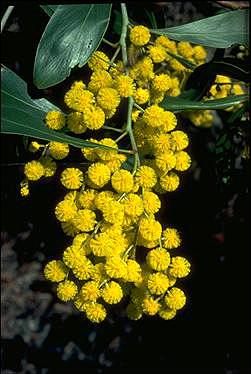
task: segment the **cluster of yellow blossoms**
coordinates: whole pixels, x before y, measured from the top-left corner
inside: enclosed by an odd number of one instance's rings
[[[177,189],[180,183],[179,174],[190,167],[191,159],[186,150],[190,141],[185,133],[178,129],[177,119],[174,113],[165,110],[159,106],[165,94],[175,96],[180,93],[180,86],[183,72],[189,73],[187,68],[170,56],[167,52],[181,55],[198,64],[205,62],[206,52],[201,46],[192,47],[188,42],[175,43],[164,36],[159,36],[151,43],[149,30],[143,26],[136,26],[131,29],[128,53],[137,54],[137,49],[147,45],[147,54],[134,64],[129,60],[129,67],[123,66],[122,60],[114,63],[101,51],[96,51],[87,64],[92,72],[88,84],[77,80],[65,95],[65,102],[71,111],[68,115],[53,111],[46,114],[45,122],[48,128],[58,131],[65,127],[70,131],[77,134],[104,129],[105,123],[113,117],[124,98],[132,97],[136,105],[131,115],[133,135],[138,152],[140,164],[135,170],[129,171],[125,154],[119,149],[117,141],[109,137],[104,137],[100,140],[89,138],[91,142],[96,143],[97,148],[82,148],[81,153],[89,167],[68,167],[60,173],[60,182],[66,189],[65,197],[55,205],[55,213],[56,217],[69,240],[68,246],[64,249],[62,258],[49,261],[44,270],[45,277],[49,280],[57,283],[57,294],[59,299],[66,302],[71,300],[77,309],[93,322],[98,323],[105,319],[110,304],[118,304],[124,299],[128,301],[126,311],[128,318],[138,320],[144,315],[152,316],[157,315],[166,320],[173,318],[186,302],[186,296],[176,283],[179,279],[187,276],[190,271],[190,262],[182,256],[176,255],[176,250],[181,247],[182,241],[179,231],[172,227],[163,227],[156,217],[161,206],[158,194],[171,192]],[[69,145],[53,141],[43,146],[34,141],[29,148],[32,153],[43,149],[41,156],[25,165],[24,171],[26,179],[21,184],[21,194],[25,197],[28,193],[28,182],[54,175],[57,167],[56,162],[67,157],[70,150]],[[113,147],[110,150],[98,147],[99,145]]]

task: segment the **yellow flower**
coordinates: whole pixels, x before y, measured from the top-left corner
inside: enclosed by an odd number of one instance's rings
[[[77,208],[74,202],[68,200],[64,200],[60,202],[56,205],[55,212],[56,217],[59,221],[64,222],[71,220],[77,212]]]
[[[44,274],[47,279],[53,282],[59,282],[64,280],[67,274],[67,268],[62,261],[58,260],[53,260],[46,264],[46,265],[44,269]]]
[[[149,56],[150,56],[154,63],[160,63],[164,61],[165,61],[166,57],[166,53],[164,48],[160,45],[153,45],[148,47]]]
[[[89,60],[88,63],[89,68],[94,71],[104,70],[108,70],[110,61],[107,55],[104,53],[100,51],[96,51]]]
[[[40,148],[41,145],[37,142],[33,141],[32,141],[29,146],[28,150],[33,153],[37,152]]]
[[[198,61],[196,62],[200,62],[206,60],[207,52],[201,45],[197,45],[193,47],[193,57]]]
[[[158,37],[157,37],[155,41],[156,46],[157,45],[160,45],[168,50],[169,50],[174,53],[176,52],[176,45],[175,41],[170,40],[167,36],[162,35]]]
[[[143,239],[147,240],[148,241],[153,241],[159,239],[161,235],[162,229],[161,225],[159,222],[152,218],[149,219],[145,218],[141,218],[139,228],[139,232]]]
[[[79,233],[79,231],[75,226],[71,220],[67,220],[69,221],[61,222],[60,222],[63,232],[68,236],[74,236]]]
[[[81,151],[83,155],[86,159],[90,161],[94,161],[98,159],[97,153],[96,152],[96,148],[91,148],[87,147],[89,148],[81,148]],[[94,143],[99,144],[99,141],[93,138],[91,138],[87,141]]]
[[[47,113],[45,118],[45,122],[48,128],[55,130],[59,130],[63,128],[65,125],[65,118],[63,113],[55,111],[52,111]]]
[[[171,136],[173,141],[173,149],[176,151],[180,151],[184,149],[188,146],[189,142],[187,134],[182,131],[178,130],[176,130],[171,132]]]
[[[169,75],[167,74],[161,73],[163,74],[155,75],[152,81],[152,85],[153,89],[157,91],[164,92],[168,90],[172,87],[172,81]]]
[[[128,171],[123,169],[118,169],[120,170],[115,171],[111,179],[112,186],[117,193],[120,193],[129,192],[132,190],[134,182],[133,183],[133,178],[132,174]]]
[[[131,119],[132,117],[132,122],[136,122],[138,119],[141,112],[142,111],[138,110],[133,109]]]
[[[142,308],[144,313],[149,315],[151,316],[157,314],[158,310],[159,310],[160,306],[159,302],[152,297],[149,296],[145,298],[144,299],[142,303]]]
[[[163,125],[163,117],[164,109],[160,107],[157,105],[151,105],[153,106],[149,106],[145,111],[142,118],[146,123],[148,125],[155,128]]]
[[[160,272],[158,272],[156,273],[150,274],[148,280],[147,284],[149,291],[153,294],[161,295],[162,294],[168,289],[169,285],[168,277],[164,274]]]
[[[73,247],[78,248],[84,251],[85,256],[86,255],[91,253],[91,250],[89,246],[89,242],[90,241],[86,240],[90,238],[90,235],[87,233],[78,233],[74,238],[72,244]]]
[[[120,96],[124,97],[128,97],[133,95],[135,88],[135,83],[133,83],[133,79],[131,77],[123,75],[120,75],[116,77],[114,83],[114,89],[115,87]]]
[[[123,278],[126,276],[127,272],[127,267],[125,262],[118,256],[112,256],[107,259],[105,266],[105,270],[108,276],[109,276],[112,278]]]
[[[109,150],[97,149],[97,154],[101,160],[105,161],[109,161],[115,158],[117,154],[117,151],[115,150]],[[100,144],[111,147],[117,149],[118,147],[117,143],[112,139],[110,138],[105,138],[101,140],[100,139],[99,144]]]
[[[164,299],[167,306],[172,309],[178,310],[184,307],[184,306],[186,302],[186,297],[184,293],[181,289],[174,287],[170,289]]]
[[[110,282],[105,284],[101,290],[101,294],[103,299],[109,304],[115,304],[119,302],[122,298],[123,296],[123,292],[121,287],[118,283],[114,281],[110,281]]]
[[[68,156],[69,150],[69,145],[64,143],[56,142],[50,142],[49,145],[49,151],[51,156],[55,159],[59,160],[63,159]]]
[[[137,183],[141,186],[147,188],[153,188],[157,181],[157,177],[155,172],[153,168],[146,166],[140,166],[136,173],[135,178],[136,183]]]
[[[66,265],[70,268],[74,268],[78,264],[81,259],[85,258],[85,255],[86,253],[84,248],[81,248],[74,245],[71,245],[64,250],[63,255],[63,260],[65,264]]]
[[[54,175],[56,171],[57,167],[56,163],[52,158],[48,156],[43,156],[45,157],[41,157],[39,160],[43,166],[44,170],[44,176],[46,177],[50,177]]]
[[[99,89],[106,87],[111,87],[113,83],[113,80],[111,74],[105,70],[101,70],[101,69],[93,72],[91,76],[90,81],[88,85],[88,89],[96,94],[97,93]]]
[[[96,323],[100,323],[101,322],[105,319],[106,315],[106,311],[103,305],[99,303],[88,303],[86,306],[85,310],[87,318],[92,322]]]
[[[92,281],[87,281],[82,287],[80,291],[80,296],[84,302],[96,302],[97,300],[100,296],[100,290],[96,281],[90,280]]]
[[[86,232],[91,231],[94,229],[96,222],[96,216],[94,212],[92,210],[88,209],[80,209],[73,218],[73,223],[78,230]]]
[[[134,260],[130,259],[129,258],[126,262],[127,268],[127,272],[125,277],[124,278],[125,281],[130,282],[134,282],[138,281],[141,275],[142,271],[140,266],[139,263]]]
[[[175,169],[179,171],[184,171],[188,169],[190,167],[191,163],[191,159],[188,153],[184,151],[180,151],[175,153],[176,158],[176,162]]]
[[[92,273],[94,268],[94,266],[90,260],[86,257],[82,257],[74,266],[72,270],[75,277],[79,279],[80,280],[86,280],[90,279]]]
[[[192,57],[194,53],[194,49],[188,41],[180,41],[179,43],[178,41],[177,47],[178,53],[182,56],[186,58]]]
[[[160,177],[160,186],[166,191],[171,192],[177,189],[179,185],[179,177],[178,175],[171,171],[165,175]]]
[[[101,188],[102,187],[110,180],[111,173],[109,168],[105,165],[99,162],[98,162],[89,166],[88,171],[88,176],[92,183],[93,183],[99,187]]]
[[[150,57],[145,57],[144,59],[138,62],[135,68],[137,69],[137,73],[139,76],[144,82],[143,81],[144,86],[149,80],[153,79],[154,75],[153,68],[154,68],[153,63]],[[137,81],[137,82],[139,86],[140,82],[138,78]]]
[[[104,111],[99,107],[97,106],[93,106],[89,105],[83,112],[83,116],[84,122],[87,128],[88,128],[91,130],[97,130],[99,129],[104,125],[105,121],[105,115]]]
[[[68,301],[73,299],[77,293],[77,288],[76,284],[72,281],[68,280],[64,280],[66,281],[59,283],[58,287],[57,288],[57,295],[60,300],[64,301]]]
[[[98,194],[98,193],[96,190],[92,189],[87,189],[79,194],[78,199],[78,201],[82,208],[87,208],[93,210],[96,208],[95,203],[95,199]]]
[[[147,103],[149,99],[149,91],[148,89],[139,87],[139,89],[138,87],[134,93],[134,98],[137,104],[141,105]]]
[[[167,269],[170,263],[170,255],[165,249],[161,248],[155,248],[157,249],[153,249],[149,252],[148,253],[146,259],[148,265],[153,269],[158,271],[162,271]]]
[[[117,201],[111,201],[109,202],[103,206],[102,210],[103,216],[105,220],[106,221],[110,223],[114,223],[118,222],[122,223],[124,216],[124,209],[122,204],[121,204]]]
[[[22,197],[25,197],[29,195],[29,188],[27,184],[26,186],[22,186],[20,190],[20,193]]]
[[[171,261],[171,267],[169,271],[171,276],[175,277],[180,278],[187,276],[189,274],[191,265],[190,264],[186,259],[180,256],[175,256],[177,257],[173,257]]]
[[[181,241],[180,235],[177,229],[172,228],[168,228],[164,230],[162,234],[163,246],[168,249],[172,249],[180,247]]]
[[[183,65],[178,61],[174,58],[171,58],[169,61],[169,63],[172,69],[178,72],[185,71],[186,69],[184,65]]]
[[[61,182],[66,188],[71,189],[78,189],[83,183],[83,172],[81,171],[77,168],[67,168],[62,172],[60,180]]]
[[[73,112],[67,115],[67,127],[70,128],[68,129],[74,133],[79,134],[80,134],[84,133],[87,129],[87,128],[84,122],[83,113],[79,112]]]
[[[103,88],[101,88],[98,92],[97,97],[97,101],[99,105],[102,109],[111,110],[116,109],[118,106],[120,102],[120,97],[117,90],[113,88],[107,87]]]
[[[161,318],[165,320],[169,320],[174,318],[176,314],[176,310],[172,309],[162,306],[161,306],[158,312],[158,314]]]
[[[41,178],[44,174],[44,168],[42,164],[39,161],[33,160],[25,164],[24,171],[25,176],[30,180],[35,181]]]
[[[140,25],[137,25],[132,28],[130,32],[130,42],[136,46],[140,47],[145,45],[149,42],[150,38],[150,33],[149,29],[144,26]]]
[[[153,214],[157,213],[161,206],[161,203],[159,197],[154,193],[150,191],[144,191],[143,199],[143,203],[145,211],[149,214]]]
[[[136,194],[130,193],[129,194],[124,197],[124,198],[121,202],[123,205],[125,212],[128,216],[140,216],[143,212],[144,210],[143,203],[142,199]]]
[[[155,136],[154,136],[152,140],[152,145],[156,154],[158,154],[157,153],[161,155],[162,153],[170,151],[171,148],[172,150],[172,145],[173,143],[172,138],[170,134],[159,134]]]
[[[177,123],[177,119],[175,114],[169,111],[164,111],[163,116],[162,114],[163,119],[163,123],[161,127],[160,126],[160,130],[163,130],[164,132],[168,132],[173,130],[176,127]]]
[[[155,162],[160,171],[166,173],[173,169],[176,165],[176,154],[170,150],[168,150],[163,153],[158,152],[156,155],[156,157]]]
[[[95,99],[94,94],[90,91],[76,88],[72,88],[65,94],[64,99],[65,102],[68,107],[79,112],[83,112],[89,106],[94,104],[95,103]]]
[[[115,192],[107,190],[109,191],[103,191],[98,193],[98,194],[95,198],[95,204],[97,208],[97,209],[102,210],[105,205],[111,201],[114,201],[116,198]]]

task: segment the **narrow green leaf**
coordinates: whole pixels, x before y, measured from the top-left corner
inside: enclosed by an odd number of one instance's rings
[[[249,45],[249,9],[242,9],[229,12],[225,12],[221,14],[179,26],[163,29],[152,29],[151,32],[155,34],[166,35],[172,39],[180,41],[183,40],[188,41],[192,43],[199,44],[210,47],[221,48],[227,48],[234,44],[238,44]]]
[[[223,99],[219,99],[203,101],[198,102],[178,97],[165,96],[164,100],[159,104],[162,107],[167,110],[174,111],[179,112],[177,111],[193,110],[197,109],[200,110],[205,109],[209,109],[213,110],[226,108],[243,102],[249,100],[249,95],[246,94],[242,95],[237,95],[228,97]]]
[[[177,60],[178,61],[187,68],[191,69],[192,70],[193,70],[198,66],[194,64],[188,60],[181,56],[177,55],[174,54],[169,51],[166,50],[166,53]]]
[[[46,12],[49,17],[51,17],[55,11],[57,9],[58,5],[40,5],[41,8]]]
[[[46,127],[43,121],[47,112],[50,110],[60,111],[60,109],[45,99],[41,99],[35,100],[31,99],[27,92],[27,85],[23,80],[10,70],[5,67],[1,67],[1,132],[8,134],[15,134],[28,136],[49,141],[56,141],[69,144],[81,148],[85,147],[92,148],[97,148],[107,150],[113,150],[113,148],[111,147],[100,145],[54,131]]]
[[[70,75],[71,69],[76,66],[81,67],[85,64],[98,47],[106,31],[110,18],[111,4],[102,4],[59,5],[50,19],[39,43],[35,59],[33,75],[34,77],[34,84],[41,89],[48,88],[61,82]]]

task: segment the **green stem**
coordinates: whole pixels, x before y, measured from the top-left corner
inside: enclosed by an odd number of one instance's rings
[[[108,130],[110,130],[121,133],[125,131],[123,129],[119,129],[112,127],[104,125],[102,128]]]
[[[117,48],[119,43],[120,42],[116,43],[113,43],[109,41],[104,38],[103,39],[102,41],[110,46],[114,48]]]
[[[135,107],[141,111],[143,113],[144,113],[144,109],[140,106],[134,102],[133,105]]]
[[[8,7],[3,16],[1,20],[1,34],[9,17],[14,7],[15,6],[8,6]]]
[[[124,66],[127,67],[128,63],[127,51],[126,46],[126,42],[127,30],[129,22],[127,12],[126,5],[125,3],[121,3],[122,21],[122,27],[120,39],[119,43],[122,49],[122,58]],[[128,75],[128,72],[127,73]]]
[[[115,141],[117,143],[123,138],[127,135],[127,131],[126,131],[120,135]]]
[[[113,64],[115,60],[121,49],[121,46],[119,45],[116,50],[111,60],[112,65]]]
[[[131,118],[132,110],[134,102],[132,97],[129,97],[128,112],[127,121],[127,125],[126,130],[128,133],[130,138],[132,149],[134,153],[134,161],[133,174],[138,169],[140,165],[140,161],[137,147],[134,136],[132,128],[132,122]]]

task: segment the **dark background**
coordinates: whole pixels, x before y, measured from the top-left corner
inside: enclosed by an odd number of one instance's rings
[[[23,177],[22,166],[6,165],[12,163],[23,163],[33,157],[25,152],[21,137],[1,134],[1,210],[2,272],[1,277],[2,291],[1,310],[2,344],[1,349],[2,373],[108,373],[112,372],[206,373],[233,374],[250,372],[250,293],[249,216],[248,173],[241,169],[234,171],[229,186],[225,188],[217,178],[214,152],[211,151],[216,136],[211,129],[198,129],[189,124],[185,129],[190,139],[189,151],[193,160],[193,167],[181,175],[181,187],[175,192],[161,196],[162,206],[159,218],[163,225],[171,225],[181,231],[183,242],[179,254],[184,256],[192,263],[192,271],[188,277],[180,281],[179,286],[187,293],[188,303],[173,320],[165,321],[157,317],[145,318],[135,322],[124,317],[123,307],[112,309],[106,321],[99,325],[93,325],[72,307],[57,300],[54,287],[44,279],[42,269],[49,260],[61,254],[66,245],[66,239],[53,214],[55,205],[60,199],[62,190],[57,181],[58,174],[51,179],[35,183],[31,189],[31,194],[26,200],[19,197],[19,184]],[[28,83],[29,91],[33,98],[49,95],[55,101],[62,86],[49,92],[42,92],[32,87],[32,69],[37,45],[48,20],[47,16],[38,6],[25,4],[15,6],[2,35],[2,63],[14,71]],[[213,10],[209,2],[172,2],[165,5],[136,3],[128,15],[139,23],[146,21],[141,10],[143,6],[154,10],[161,27],[176,25],[209,16]],[[7,7],[2,6],[2,15]]]

